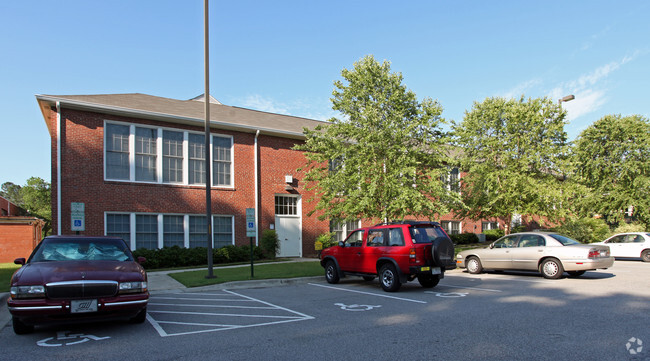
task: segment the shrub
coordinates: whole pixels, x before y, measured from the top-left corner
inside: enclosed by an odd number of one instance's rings
[[[455,244],[469,244],[478,243],[479,241],[478,237],[476,234],[472,233],[463,233],[461,234],[453,234],[449,235],[451,240]]]
[[[643,224],[639,223],[624,223],[620,225],[614,230],[614,234],[620,233],[637,232],[644,232],[646,227]]]
[[[148,249],[138,249],[133,251],[134,257],[145,257],[147,260],[143,267],[147,269],[172,268],[199,266],[203,267],[207,265],[207,248],[203,247],[189,248],[184,248],[175,246],[152,250]],[[229,245],[221,248],[213,249],[213,264],[244,262],[250,261],[250,245],[240,246]],[[264,258],[262,248],[254,246],[253,251],[253,257],[255,261]]]
[[[275,230],[266,229],[262,233],[262,237],[260,243],[264,256],[264,257],[273,259],[277,255],[279,248],[279,240],[277,234]]]
[[[504,236],[506,232],[502,229],[493,229],[491,230],[487,230],[482,233],[485,234],[486,238],[486,242],[490,242],[490,243]]]
[[[609,227],[604,220],[593,218],[579,218],[581,219],[570,220],[557,227],[553,228],[554,231],[574,239],[583,243],[590,243],[604,241],[610,233]]]
[[[323,249],[337,245],[337,243],[335,240],[334,236],[334,232],[329,232],[321,234],[317,237],[316,242],[320,242],[322,243],[322,247]]]

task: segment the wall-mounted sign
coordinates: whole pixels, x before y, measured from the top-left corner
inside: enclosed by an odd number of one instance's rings
[[[85,204],[83,203],[71,202],[71,231],[85,231]]]

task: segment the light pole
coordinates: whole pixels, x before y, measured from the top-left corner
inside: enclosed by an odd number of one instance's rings
[[[559,104],[561,108],[562,102],[567,102],[575,99],[575,96],[572,94],[563,97],[559,99],[558,100],[558,106]]]

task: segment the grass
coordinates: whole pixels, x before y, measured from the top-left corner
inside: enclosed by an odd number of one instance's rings
[[[0,292],[8,292],[10,287],[10,283],[11,277],[15,271],[21,266],[13,263],[0,263]]]
[[[291,278],[302,277],[319,276],[324,275],[324,270],[318,261],[309,261],[305,262],[297,262],[256,265],[254,267],[254,276],[252,279],[250,266],[246,267],[227,268],[215,269],[214,274],[217,278],[206,279],[207,272],[206,270],[171,273],[169,275],[187,287],[196,287],[235,281]]]

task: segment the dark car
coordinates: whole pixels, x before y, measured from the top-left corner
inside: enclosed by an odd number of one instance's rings
[[[445,270],[456,268],[454,257],[454,245],[444,230],[435,222],[403,221],[405,222],[387,223],[358,229],[350,233],[347,238],[336,246],[325,249],[321,254],[321,264],[325,269],[326,280],[330,283],[337,283],[341,277],[348,275],[362,276],[366,281],[372,281],[378,274],[382,288],[386,291],[391,292],[398,291],[402,284],[417,278],[420,284],[426,288],[435,287],[444,276]]]
[[[14,263],[24,265],[13,274],[10,285],[10,297],[7,302],[13,321],[13,329],[17,335],[32,332],[35,324],[91,321],[115,319],[128,319],[138,324],[145,321],[149,293],[147,287],[147,274],[141,265],[145,260],[141,257],[136,261],[124,240],[114,237],[52,236],[44,238],[32,253],[27,261],[23,258],[16,259]]]

